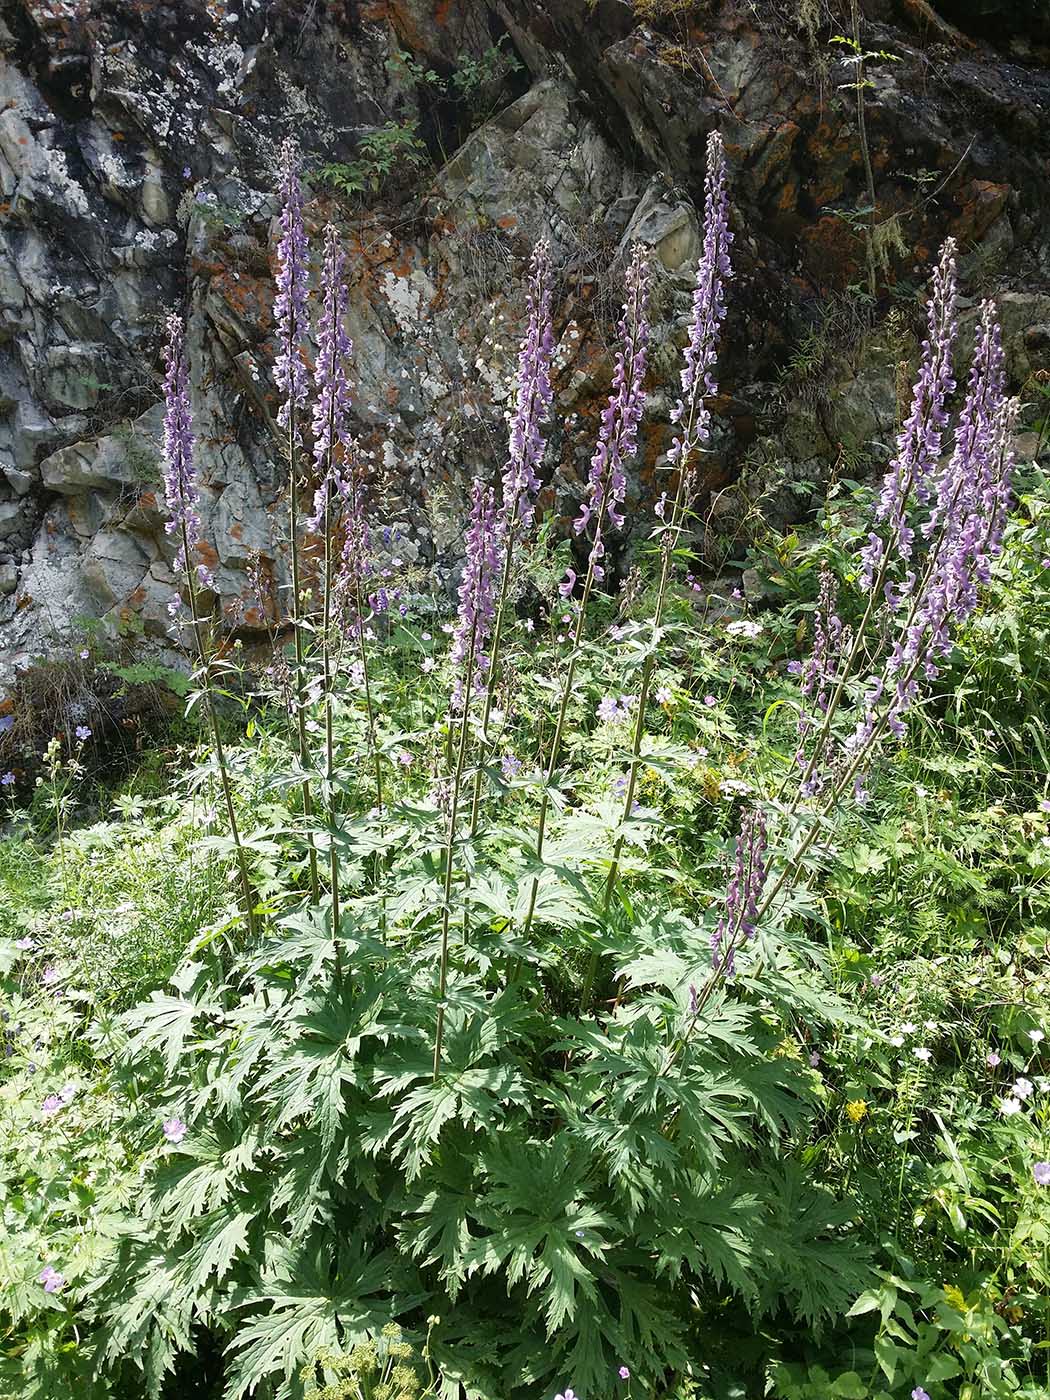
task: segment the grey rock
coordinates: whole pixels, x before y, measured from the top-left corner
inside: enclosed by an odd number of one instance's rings
[[[705,137],[718,126],[727,141],[733,198],[734,266],[705,503],[712,549],[748,530],[757,508],[773,527],[797,517],[843,447],[862,466],[880,461],[896,429],[896,368],[874,335],[851,356],[831,356],[817,394],[782,396],[779,386],[795,327],[812,323],[812,308],[858,279],[858,243],[838,215],[863,195],[854,117],[836,69],[818,113],[809,50],[769,7],[707,7],[703,43],[668,23],[637,21],[629,5],[572,0],[396,0],[381,21],[352,22],[358,6],[315,6],[293,37],[280,5],[238,7],[236,25],[221,25],[205,0],[154,7],[131,1],[8,0],[0,34],[0,394],[0,543],[21,568],[0,609],[0,667],[61,644],[79,613],[138,616],[159,646],[170,644],[165,607],[174,585],[159,468],[163,319],[174,306],[186,311],[205,544],[226,618],[251,623],[245,564],[257,553],[283,587],[286,460],[275,417],[272,267],[279,233],[273,185],[281,137],[299,132],[311,166],[355,159],[359,134],[421,115],[421,94],[386,65],[394,44],[444,72],[486,55],[498,23],[525,65],[484,120],[462,109],[444,123],[442,165],[421,172],[414,192],[399,170],[374,201],[342,201],[315,176],[307,212],[312,236],[333,218],[351,254],[347,328],[354,340],[354,429],[380,483],[384,518],[400,520],[441,587],[456,573],[467,479],[502,462],[523,315],[522,272],[534,239],[550,238],[557,272],[556,418],[550,431],[546,502],[563,522],[576,510],[611,373],[623,264],[634,239],[652,248],[657,265],[644,462],[629,482],[632,523],[644,531],[667,448],[699,233]],[[906,209],[907,257],[895,257],[893,276],[923,282],[931,253],[949,230],[966,250],[965,271],[1001,296],[1008,369],[1016,387],[1050,363],[1047,72],[1029,59],[1023,69],[989,51],[961,49],[949,26],[938,78],[913,33],[882,24],[878,40],[897,55],[869,99],[881,206]],[[917,201],[907,171],[953,172],[936,200]],[[980,107],[980,126],[958,122],[958,92]]]

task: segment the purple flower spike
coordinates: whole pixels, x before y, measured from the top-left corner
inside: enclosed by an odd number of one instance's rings
[[[282,144],[280,192],[282,207],[280,219],[282,234],[277,251],[278,267],[276,279],[277,293],[274,309],[279,349],[274,366],[274,380],[285,399],[278,413],[278,423],[287,429],[292,409],[299,410],[306,405],[308,389],[307,370],[301,354],[301,346],[308,327],[307,306],[308,276],[308,244],[303,222],[303,196],[300,178],[300,155],[296,144],[290,137]]]
[[[875,523],[886,526],[900,560],[907,561],[912,555],[914,533],[907,521],[907,507],[913,491],[919,502],[928,501],[932,476],[937,466],[947,419],[945,403],[955,386],[952,368],[952,349],[956,333],[956,301],[955,240],[949,237],[944,244],[933,278],[927,313],[928,334],[923,343],[919,373],[914,386],[911,414],[897,438],[896,452],[885,475],[875,513]],[[884,568],[886,545],[880,534],[873,530],[862,554],[862,583],[870,590],[877,574]]]
[[[621,349],[617,354],[612,393],[603,412],[597,445],[590,466],[588,496],[574,525],[574,532],[581,535],[593,518],[595,533],[589,561],[595,579],[601,580],[605,574],[600,562],[604,555],[603,534],[607,518],[618,529],[625,519],[618,509],[626,496],[626,467],[637,451],[639,429],[645,402],[643,387],[650,330],[647,318],[650,284],[650,268],[644,251],[637,245],[626,275],[626,298],[619,326]]]
[[[759,900],[765,885],[768,869],[766,857],[767,837],[765,820],[761,811],[753,810],[745,815],[736,841],[734,868],[727,891],[725,910],[712,937],[713,966],[731,976],[734,969],[734,954],[739,934],[745,941],[755,937]]]
[[[353,352],[353,345],[343,326],[347,302],[347,290],[344,280],[345,257],[339,245],[336,229],[330,225],[326,228],[321,285],[323,304],[317,335],[318,351],[314,374],[316,391],[313,413],[314,456],[321,482],[315,494],[313,515],[306,521],[306,528],[314,533],[321,528],[330,491],[345,500],[351,490],[336,460],[336,448],[349,448],[348,418],[352,400],[346,373],[346,364]]]
[[[495,592],[500,561],[500,530],[497,516],[494,490],[476,477],[472,486],[470,519],[466,537],[466,556],[459,590],[460,606],[453,632],[452,659],[458,670],[452,700],[453,710],[463,710],[465,703],[463,667],[472,656],[475,677],[474,690],[483,689],[488,660],[483,646],[491,631],[495,610]]]
[[[709,439],[711,416],[704,399],[718,392],[713,374],[726,307],[724,283],[732,276],[729,252],[733,237],[728,227],[728,202],[724,145],[719,134],[713,131],[707,140],[707,170],[705,180],[704,243],[698,266],[691,324],[681,377],[682,396],[671,413],[671,421],[679,426],[668,453],[672,466],[693,476],[692,465],[695,454]],[[689,480],[684,495],[687,502],[695,493]]]
[[[177,559],[179,568],[188,573],[192,566],[192,554],[200,540],[201,524],[199,515],[200,495],[194,457],[194,442],[187,359],[183,323],[180,317],[171,314],[167,322],[169,339],[166,354],[167,373],[164,383],[165,408],[163,450],[164,482],[168,519],[165,527],[168,534],[182,537],[184,547]]]
[[[551,266],[549,245],[542,240],[536,246],[532,255],[527,296],[528,318],[526,333],[519,352],[516,388],[516,406],[511,422],[508,459],[503,474],[503,523],[506,533],[519,522],[528,526],[535,512],[535,498],[540,486],[537,472],[543,456],[544,445],[541,429],[548,416],[552,399],[551,370],[554,342],[551,314]]]

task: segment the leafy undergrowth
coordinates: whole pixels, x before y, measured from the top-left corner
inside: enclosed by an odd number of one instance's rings
[[[1047,985],[1050,770],[1045,722],[1050,594],[1043,477],[1031,477],[985,600],[902,742],[884,747],[867,776],[868,802],[841,801],[727,977],[711,978],[711,951],[743,809],[767,802],[774,879],[795,815],[776,795],[796,786],[797,661],[809,652],[821,566],[840,577],[844,613],[863,604],[853,586],[861,491],[841,486],[815,535],[772,540],[753,557],[764,601],[677,584],[652,685],[636,808],[619,827],[644,649],[630,619],[646,612],[645,561],[619,599],[598,599],[577,671],[542,865],[530,855],[545,778],[534,771],[570,642],[555,584],[561,564],[541,542],[528,558],[492,724],[501,735],[481,773],[477,829],[457,842],[460,876],[448,902],[441,889],[450,746],[447,618],[421,597],[369,642],[382,806],[377,800],[364,697],[352,653],[338,661],[334,781],[317,787],[339,823],[304,823],[292,737],[279,693],[257,695],[246,727],[227,715],[227,750],[257,905],[256,939],[243,928],[215,767],[198,753],[172,753],[167,790],[125,782],[106,821],[77,822],[78,804],[90,803],[79,742],[56,745],[30,807],[16,808],[0,854],[4,1059],[0,1069],[1,1393],[24,1400],[157,1396],[553,1396],[773,1396],[785,1400],[1044,1396],[1050,1384],[1050,1148]],[[310,832],[325,872],[334,840],[344,907],[336,941],[326,900],[308,900]],[[433,1074],[443,910],[452,921],[443,1042]],[[617,831],[625,835],[615,896],[604,893]],[[307,728],[320,747],[323,716],[316,706]]]

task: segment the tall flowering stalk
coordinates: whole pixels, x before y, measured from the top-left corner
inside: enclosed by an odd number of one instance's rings
[[[897,439],[895,454],[884,477],[874,516],[874,526],[862,555],[862,580],[865,587],[877,594],[894,550],[899,561],[907,563],[911,557],[915,535],[908,521],[908,506],[912,496],[922,505],[929,500],[931,482],[937,470],[947,421],[946,400],[955,387],[952,365],[952,349],[957,331],[956,316],[957,290],[955,257],[957,249],[954,238],[945,240],[933,277],[927,311],[928,334],[922,345],[922,356],[909,415]],[[888,542],[877,532],[880,525],[887,531]]]
[[[769,873],[768,841],[765,817],[759,809],[752,809],[744,815],[735,843],[733,868],[727,888],[725,906],[711,940],[712,971],[700,992],[691,984],[688,1012],[680,1034],[667,1053],[660,1072],[666,1075],[682,1051],[708,999],[719,982],[734,975],[735,954],[741,945],[752,940],[769,901],[761,902]]]
[[[351,667],[353,682],[364,689],[367,745],[372,767],[380,837],[385,835],[383,764],[379,743],[368,650],[366,620],[372,603],[367,594],[368,581],[373,571],[370,549],[371,540],[366,511],[364,471],[362,457],[356,442],[347,436],[343,444],[343,461],[333,474],[331,499],[339,501],[342,544],[338,560],[333,559],[335,573],[331,584],[325,624],[326,635],[335,625],[352,644],[357,656]],[[376,850],[374,858],[374,884],[379,887],[384,858],[381,850]],[[386,930],[386,894],[381,896],[381,927],[384,938]],[[315,516],[322,503],[315,498]]]
[[[1009,438],[1015,413],[1005,395],[1005,377],[1000,333],[993,302],[985,302],[966,398],[960,414],[953,452],[937,477],[933,503],[920,531],[929,542],[919,579],[910,576],[907,589],[891,590],[886,605],[892,610],[890,632],[895,638],[883,672],[869,677],[864,716],[847,745],[853,756],[867,748],[877,730],[888,729],[897,738],[904,736],[903,716],[918,697],[920,669],[929,681],[939,674],[939,661],[951,651],[951,625],[964,623],[976,608],[978,583],[987,580],[990,556],[1001,546],[1001,522],[1008,501],[1013,464]],[[878,710],[885,697],[884,714]]]
[[[647,704],[657,659],[673,554],[697,488],[697,457],[710,437],[710,413],[705,400],[717,392],[714,372],[726,309],[725,283],[731,276],[729,249],[733,238],[728,226],[729,209],[724,145],[717,131],[708,135],[705,185],[703,245],[697,269],[689,336],[681,376],[681,395],[670,417],[677,427],[668,456],[677,476],[676,494],[668,517],[665,500],[658,508],[661,563],[651,626],[652,632],[642,671],[639,703],[636,716],[620,827],[629,819],[635,801]],[[605,887],[604,904],[608,908],[616,882],[625,838],[622,832],[617,836]]]
[[[667,1071],[681,1050],[701,1010],[719,981],[732,972],[732,951],[749,938],[787,885],[796,878],[826,819],[851,786],[855,788],[875,746],[886,732],[903,733],[902,715],[917,699],[919,671],[929,679],[938,675],[938,662],[950,647],[949,625],[965,623],[977,605],[977,584],[988,580],[992,561],[1001,551],[1014,465],[1013,437],[1019,410],[1018,400],[1002,397],[1004,382],[994,311],[986,306],[967,402],[961,414],[959,440],[963,445],[943,471],[941,497],[946,501],[935,528],[926,520],[922,533],[935,536],[883,674],[870,682],[865,714],[846,746],[846,761],[824,789],[821,810],[773,882],[769,885],[764,823],[757,831],[754,817],[746,819],[737,842],[736,863],[724,915],[712,940],[713,968],[701,993],[691,992],[688,1026],[666,1058],[662,1073]]]
[[[912,501],[929,502],[947,425],[946,401],[955,386],[952,355],[957,329],[956,242],[951,237],[945,241],[932,279],[927,308],[927,334],[924,340],[908,418],[897,437],[896,450],[883,479],[868,539],[861,556],[861,582],[867,592],[866,606],[825,711],[794,802],[820,787],[819,768],[826,758],[833,722],[874,615],[885,599],[891,603],[915,585],[910,566],[915,541],[910,519]],[[893,585],[888,583],[890,571],[900,565],[904,575]]]
[[[894,639],[882,672],[869,677],[863,716],[846,742],[843,762],[824,792],[822,809],[758,907],[757,918],[762,918],[786,884],[796,873],[830,812],[852,784],[858,796],[863,788],[862,774],[874,748],[887,731],[898,737],[904,734],[903,716],[919,697],[920,673],[927,680],[935,679],[951,645],[952,630],[967,621],[977,605],[977,586],[989,578],[991,564],[1001,551],[1014,465],[1013,438],[1019,407],[1017,400],[1006,398],[999,330],[992,304],[982,306],[981,329],[951,459],[937,474],[936,491],[927,490],[926,499],[933,502],[920,531],[930,543],[906,591],[889,590],[887,630]],[[842,677],[836,692],[840,694],[846,677]]]
[[[308,393],[308,375],[301,348],[308,329],[308,244],[303,221],[303,203],[298,146],[289,138],[282,144],[280,194],[282,202],[281,223],[282,235],[278,245],[277,293],[274,310],[278,345],[273,377],[284,399],[278,413],[278,424],[286,430],[289,462],[289,539],[291,559],[291,616],[295,653],[294,697],[297,716],[297,745],[300,764],[305,768],[309,762],[304,675],[304,644],[301,611],[302,591],[298,507],[300,484],[299,462],[301,447],[300,415],[305,411]],[[313,902],[319,898],[318,861],[312,832],[308,832],[310,883]],[[310,779],[304,775],[301,785],[304,814],[309,824],[314,813]]]
[[[544,449],[542,429],[549,415],[552,400],[551,367],[555,342],[552,323],[552,277],[549,245],[543,240],[536,245],[531,259],[527,298],[528,318],[526,331],[519,350],[514,413],[511,420],[508,458],[504,468],[498,533],[502,562],[481,726],[482,743],[488,747],[488,730],[495,698],[504,623],[509,602],[515,549],[522,535],[533,521],[539,484],[538,472]],[[477,832],[480,810],[482,773],[480,765],[474,779],[470,828],[472,837]]]
[[[476,478],[472,484],[470,520],[466,537],[466,555],[459,593],[460,600],[451,653],[456,669],[449,719],[451,729],[453,714],[459,714],[458,746],[452,775],[443,859],[444,863],[437,1016],[433,1061],[433,1078],[436,1083],[440,1072],[444,1030],[452,888],[454,876],[454,851],[470,730],[469,720],[470,704],[489,663],[483,647],[491,633],[495,609],[495,592],[499,558],[500,535],[494,490]]]
[[[341,507],[350,493],[342,459],[349,450],[349,418],[351,396],[345,368],[354,348],[343,326],[348,293],[343,279],[345,261],[334,226],[326,228],[321,282],[322,307],[317,336],[318,349],[314,372],[316,395],[313,412],[314,457],[320,483],[315,499],[314,514],[307,527],[324,531],[324,591],[321,642],[325,721],[326,778],[330,825],[334,828],[334,783],[335,771],[331,650],[333,627],[333,596],[335,585],[335,535]],[[333,934],[337,940],[340,923],[340,900],[338,850],[333,833],[328,844]]]
[[[333,607],[341,623],[343,632],[354,640],[358,655],[354,668],[365,695],[369,747],[373,764],[378,812],[382,815],[384,800],[381,759],[379,752],[375,711],[372,696],[365,624],[368,601],[366,590],[372,567],[370,556],[370,533],[366,514],[363,464],[356,444],[350,442],[346,448],[348,460],[342,476],[341,486],[345,491],[342,514],[343,541],[333,591]]]
[[[604,535],[607,518],[621,524],[623,518],[618,509],[626,494],[626,468],[637,452],[639,429],[645,401],[643,388],[650,331],[648,312],[651,274],[645,250],[636,245],[626,276],[624,305],[619,327],[621,347],[617,355],[612,392],[602,416],[598,439],[589,474],[588,496],[574,525],[577,535],[593,522],[593,535],[583,590],[579,603],[540,805],[535,853],[537,863],[542,861],[549,804],[549,792],[560,756],[569,699],[572,693],[586,610],[595,582],[603,579]],[[526,934],[532,926],[539,886],[539,875],[533,878],[525,927]],[[568,597],[576,580],[572,570],[561,589]]]
[[[255,937],[254,905],[246,855],[241,839],[233,800],[232,789],[218,715],[211,684],[212,659],[205,637],[197,593],[198,584],[208,588],[212,581],[205,565],[193,562],[201,536],[199,483],[194,458],[194,439],[187,358],[183,323],[180,317],[172,314],[167,320],[166,375],[163,388],[165,405],[163,444],[164,485],[168,517],[165,528],[168,534],[178,536],[181,546],[181,567],[189,594],[191,620],[222,793],[238,866],[243,910],[250,937]],[[178,596],[173,601],[173,612],[180,606]]]
[[[993,561],[1001,553],[1014,465],[1013,438],[1020,405],[1005,396],[1005,377],[998,324],[992,303],[983,304],[974,360],[950,458],[941,465],[940,448],[946,424],[942,406],[952,380],[950,343],[954,335],[954,280],[950,244],[946,247],[931,302],[930,328],[909,421],[898,440],[899,461],[892,462],[874,511],[876,525],[890,522],[888,545],[871,546],[868,605],[851,646],[835,614],[833,596],[822,586],[813,657],[802,672],[804,694],[825,712],[823,727],[790,814],[806,791],[822,793],[819,811],[773,881],[768,881],[762,845],[762,880],[757,893],[746,877],[752,832],[742,829],[730,901],[713,942],[713,969],[701,993],[691,988],[687,1028],[665,1058],[664,1070],[670,1068],[715,986],[728,972],[726,935],[732,923],[730,903],[738,908],[736,946],[754,930],[800,870],[826,819],[849,789],[863,789],[862,771],[885,733],[901,736],[905,712],[917,702],[921,679],[934,680],[951,646],[953,631],[974,613],[980,584],[988,581]],[[880,631],[891,639],[882,671],[869,677],[863,713],[832,772],[822,772],[832,716],[849,678],[877,599],[884,611]],[[927,545],[918,548],[913,522],[915,501],[928,509],[917,531]],[[883,588],[891,568],[904,564],[902,577]],[[827,698],[828,676],[838,673],[833,695]],[[834,663],[834,652],[847,652],[844,662]],[[916,431],[919,423],[932,425],[929,433]]]

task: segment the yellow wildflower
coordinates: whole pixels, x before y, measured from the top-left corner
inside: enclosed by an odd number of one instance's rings
[[[868,1105],[863,1099],[858,1099],[847,1102],[846,1107],[846,1114],[853,1123],[858,1123],[868,1114]]]

